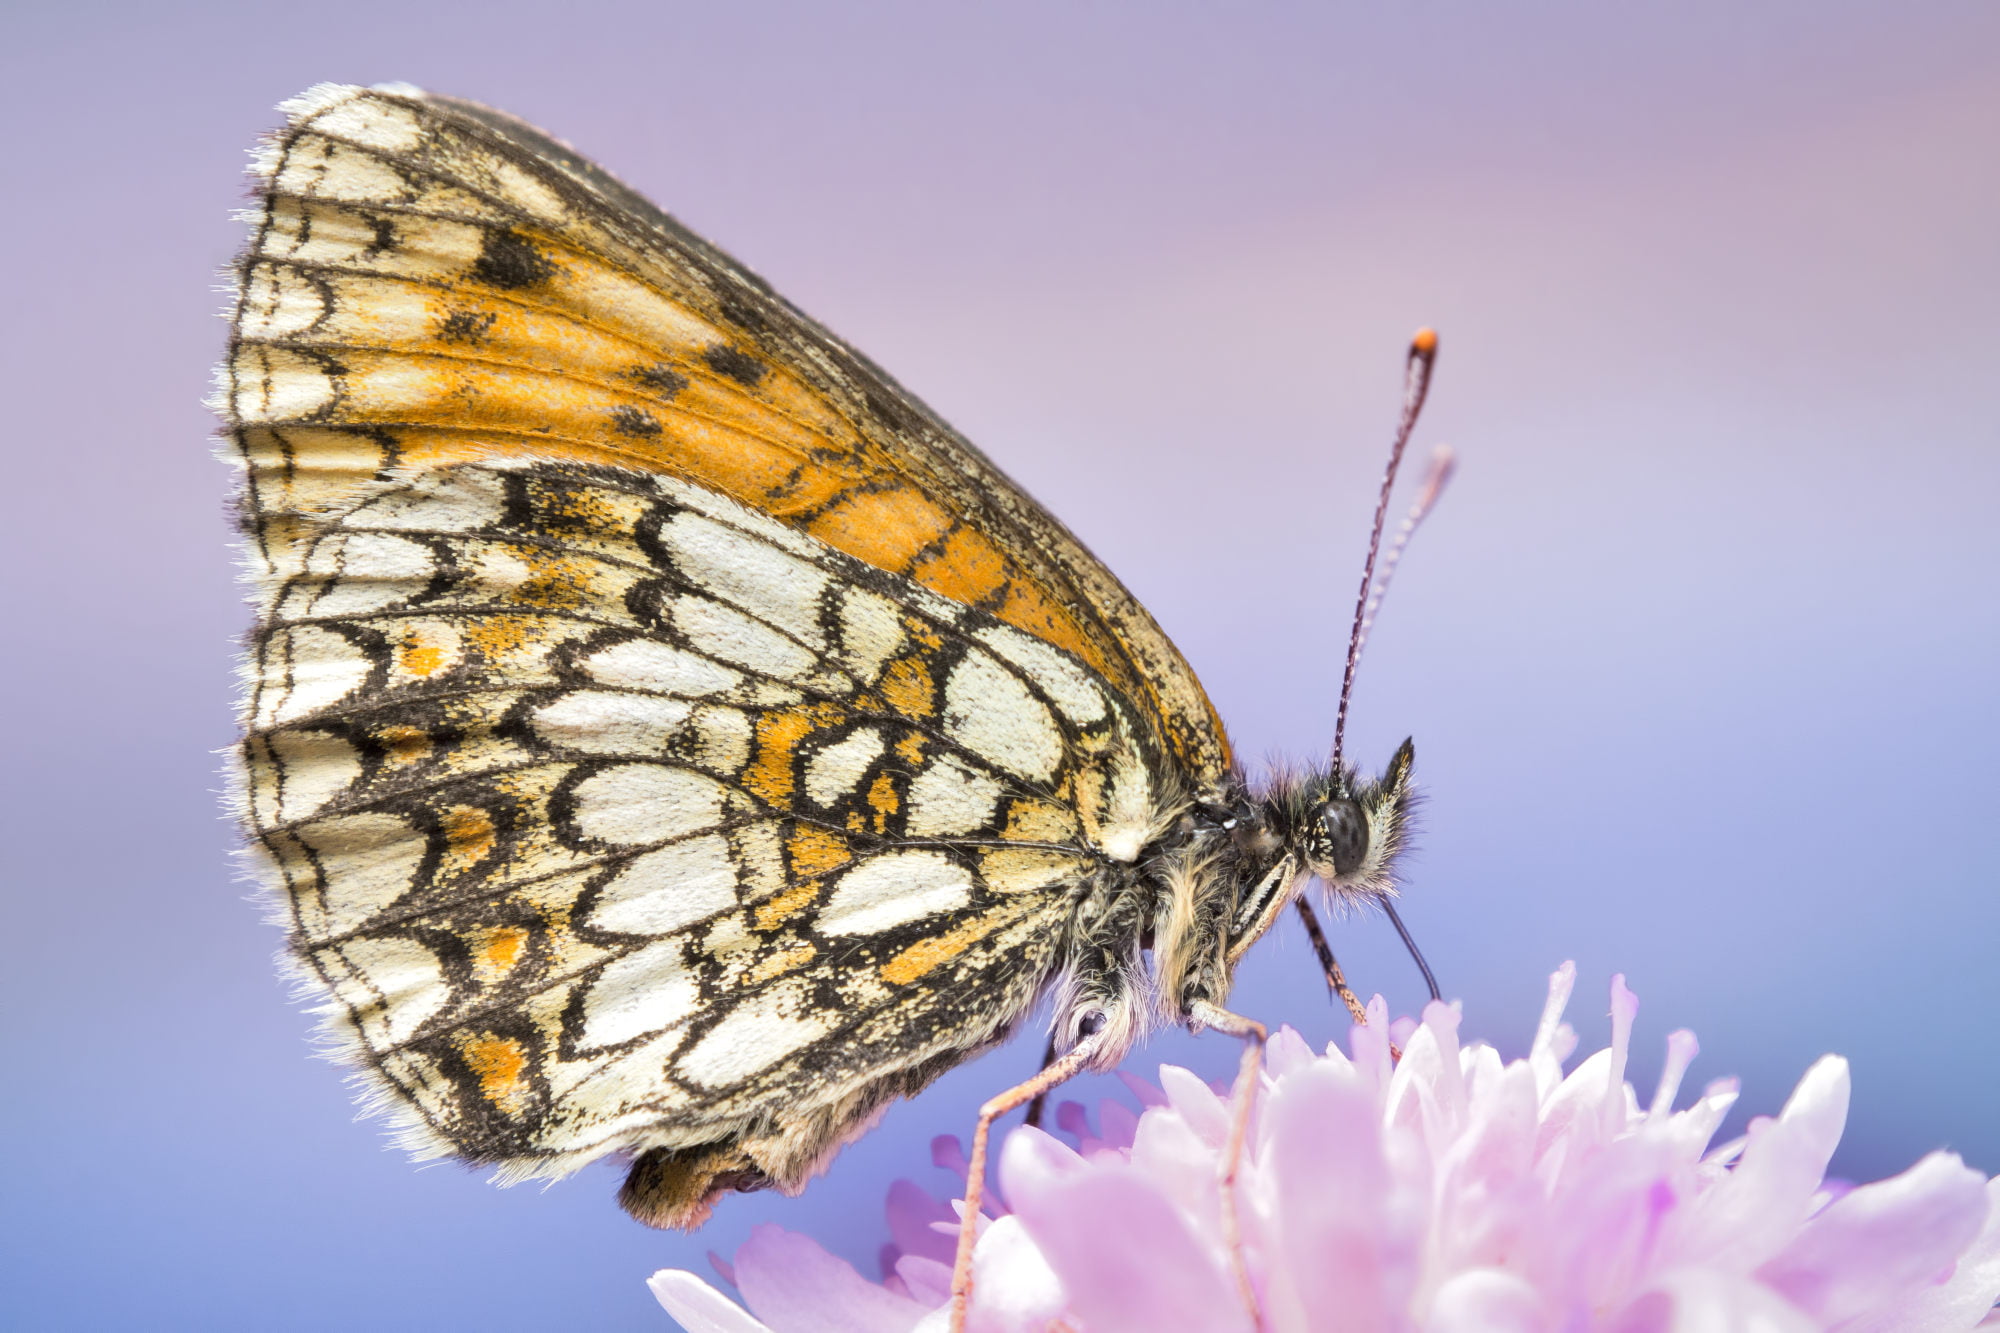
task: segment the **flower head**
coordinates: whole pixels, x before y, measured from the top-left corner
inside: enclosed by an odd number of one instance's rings
[[[1624,1077],[1636,997],[1614,978],[1612,1044],[1563,1074],[1576,1038],[1561,1020],[1575,977],[1567,964],[1551,978],[1548,1003],[1528,1058],[1506,1064],[1490,1046],[1459,1043],[1457,1009],[1436,1003],[1392,1032],[1379,997],[1348,1045],[1317,1055],[1289,1029],[1271,1039],[1238,1185],[1243,1254],[1259,1305],[1254,1325],[1234,1282],[1219,1185],[1229,1117],[1228,1095],[1169,1065],[1157,1090],[1136,1082],[1144,1112],[1104,1102],[1094,1131],[1081,1107],[1066,1103],[1057,1120],[1076,1146],[1025,1126],[1007,1136],[998,1175],[1011,1211],[983,1224],[974,1256],[973,1333],[1149,1333],[1160,1329],[1465,1333],[1710,1330],[1945,1330],[1979,1326],[2000,1296],[2000,1185],[1940,1151],[1892,1179],[1848,1189],[1823,1174],[1845,1123],[1850,1085],[1845,1061],[1826,1056],[1809,1069],[1781,1112],[1720,1147],[1710,1143],[1737,1094],[1733,1079],[1712,1083],[1686,1109],[1672,1109],[1697,1045],[1689,1032],[1672,1033],[1660,1085],[1644,1106]],[[732,1276],[754,1318],[691,1273],[665,1269],[651,1280],[658,1299],[692,1333],[940,1333],[947,1327],[955,1210],[904,1181],[891,1190],[884,1283],[871,1283],[808,1239],[764,1226],[737,1252]],[[963,1168],[953,1140],[939,1140],[933,1156]]]

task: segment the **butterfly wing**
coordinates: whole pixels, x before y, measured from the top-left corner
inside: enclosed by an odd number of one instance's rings
[[[614,1150],[645,1153],[627,1204],[652,1221],[694,1222],[715,1182],[797,1184],[884,1100],[915,1089],[1016,1022],[1054,971],[1094,888],[1128,877],[1182,792],[1222,773],[1227,755],[1199,687],[1152,621],[1072,537],[912,399],[739,268],[568,151],[491,111],[410,94],[325,88],[307,96],[269,152],[222,396],[246,469],[245,515],[261,577],[244,757],[247,819],[281,879],[295,951],[340,1042],[418,1151],[499,1164],[506,1176],[555,1175]]]
[[[1164,801],[1150,739],[1125,702],[1085,666],[997,619],[846,556],[707,489],[666,477],[565,464],[453,465],[366,488],[362,502],[316,525],[256,634],[246,750],[250,822],[282,876],[295,955],[318,986],[340,1045],[374,1071],[418,1150],[498,1163],[512,1176],[560,1174],[609,1151],[716,1148],[769,1179],[796,1184],[858,1119],[1004,1033],[1055,969],[1083,885],[1149,841]]]
[[[242,269],[242,303],[224,392],[251,472],[250,497],[269,557],[282,563],[289,515],[323,506],[384,471],[495,455],[620,464],[694,480],[855,557],[992,615],[1081,659],[1141,707],[1142,718],[1197,787],[1211,787],[1229,768],[1226,738],[1197,679],[1148,613],[1061,524],[879,369],[775,295],[766,284],[594,166],[524,124],[482,107],[407,91],[321,87],[291,105],[292,120],[261,159],[266,201]]]

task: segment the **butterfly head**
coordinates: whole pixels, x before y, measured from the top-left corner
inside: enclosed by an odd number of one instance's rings
[[[1330,772],[1323,784],[1312,784],[1290,796],[1289,810],[1277,811],[1279,825],[1290,829],[1290,853],[1335,896],[1359,895],[1380,896],[1393,888],[1392,866],[1406,836],[1412,799],[1413,744],[1407,740],[1396,751],[1383,775],[1377,780],[1360,779],[1351,771]]]

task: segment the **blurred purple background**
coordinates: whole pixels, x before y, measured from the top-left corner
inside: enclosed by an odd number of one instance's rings
[[[231,741],[232,643],[244,627],[201,395],[224,336],[214,275],[237,247],[244,153],[281,99],[319,80],[407,80],[509,109],[569,140],[735,253],[898,375],[1063,516],[1149,604],[1200,670],[1247,759],[1324,750],[1353,580],[1408,333],[1434,323],[1444,346],[1424,444],[1452,441],[1464,466],[1381,618],[1356,701],[1351,751],[1375,765],[1412,732],[1430,799],[1406,915],[1473,1032],[1519,1052],[1552,965],[1576,958],[1584,1049],[1604,1040],[1607,978],[1622,970],[1643,999],[1635,1077],[1650,1081],[1670,1027],[1701,1035],[1695,1080],[1740,1073],[1746,1113],[1770,1113],[1821,1051],[1853,1059],[1856,1098],[1839,1172],[1885,1176],[1939,1145],[1997,1172],[2000,684],[2000,8],[1981,2],[1451,6],[929,5],[343,4],[9,5],[1,16],[7,437],[6,838],[4,1322],[20,1328],[670,1328],[641,1283],[660,1265],[700,1267],[764,1219],[811,1233],[873,1274],[884,1190],[898,1174],[939,1185],[926,1145],[1035,1063],[1038,1035],[957,1072],[848,1152],[804,1197],[731,1200],[700,1236],[648,1233],[616,1211],[612,1170],[505,1192],[452,1165],[412,1170],[353,1109],[269,963],[279,941],[232,873],[214,752]],[[1341,1027],[1290,923],[1252,955],[1236,1007],[1323,1041]],[[1336,928],[1350,976],[1410,1012],[1422,992],[1384,922]],[[1231,1042],[1167,1036],[1133,1058],[1228,1072]]]

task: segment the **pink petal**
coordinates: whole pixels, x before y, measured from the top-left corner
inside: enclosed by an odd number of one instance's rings
[[[1347,1054],[1342,1050],[1338,1041],[1329,1041],[1322,1054],[1322,1058],[1337,1066],[1345,1068],[1352,1068],[1352,1063]]]
[[[1042,1175],[1029,1190],[1017,1193],[1015,1213],[1069,1295],[1068,1307],[1092,1333],[1155,1333],[1169,1328],[1227,1333],[1246,1328],[1248,1321],[1228,1276],[1195,1235],[1178,1209],[1165,1200],[1139,1171],[1123,1163],[1097,1162],[1075,1171]],[[1008,1179],[1014,1163],[1003,1153],[1002,1174]]]
[[[1560,1077],[1560,1065],[1568,1052],[1557,1050],[1557,1041],[1562,1015],[1574,989],[1576,970],[1574,961],[1566,961],[1550,976],[1547,997],[1531,1046],[1529,1060],[1535,1068],[1542,1095],[1546,1096]]]
[[[1375,1088],[1386,1088],[1393,1071],[1388,1048],[1390,1043],[1386,1002],[1380,994],[1373,996],[1366,1007],[1367,1021],[1353,1025],[1350,1031],[1349,1045],[1354,1064]]]
[[[1628,1063],[1631,1032],[1638,1010],[1638,999],[1626,986],[1623,974],[1615,974],[1611,981],[1612,1056],[1605,1084],[1605,1099],[1602,1105],[1602,1127],[1607,1136],[1623,1129],[1626,1118],[1625,1074]]]
[[[1142,1118],[1128,1161],[1153,1183],[1155,1189],[1182,1212],[1199,1231],[1212,1235],[1219,1243],[1221,1147],[1202,1140],[1180,1115],[1170,1110],[1153,1110]]]
[[[926,1312],[926,1307],[863,1279],[850,1265],[825,1251],[814,1241],[770,1224],[756,1226],[734,1257],[739,1286],[746,1304],[775,1333],[908,1333]]]
[[[955,1241],[939,1234],[933,1227],[940,1222],[955,1223],[955,1214],[949,1204],[932,1196],[909,1180],[896,1180],[889,1189],[885,1209],[887,1221],[894,1246],[905,1254],[918,1255],[950,1263],[955,1253]]]
[[[1980,1233],[1988,1211],[1985,1177],[1965,1166],[1955,1154],[1934,1152],[1897,1177],[1855,1188],[1810,1220],[1787,1248],[1759,1271],[1761,1279],[1828,1326],[1866,1313],[1901,1311],[1912,1297],[1944,1275]]]
[[[1565,1298],[1595,1308],[1614,1308],[1632,1292],[1642,1289],[1653,1270],[1658,1238],[1682,1200],[1671,1173],[1671,1156],[1660,1144],[1627,1138],[1592,1157],[1572,1174],[1567,1191],[1548,1221],[1555,1223],[1561,1234],[1540,1238],[1541,1247],[1558,1250],[1560,1257],[1542,1277],[1544,1287]]]
[[[1068,1301],[1063,1287],[1017,1215],[997,1220],[982,1237],[974,1256],[973,1276],[975,1295],[968,1323],[970,1333],[1045,1333],[1052,1321],[1063,1314]]]
[[[1711,1270],[1689,1270],[1670,1277],[1632,1303],[1612,1319],[1590,1327],[1602,1327],[1610,1333],[1820,1333],[1821,1325],[1754,1280]]]
[[[1270,1232],[1277,1252],[1267,1283],[1273,1321],[1280,1327],[1312,1328],[1316,1333],[1374,1330],[1392,1326],[1392,1299],[1385,1280],[1385,1215],[1391,1184],[1375,1098],[1360,1075],[1323,1065],[1294,1074],[1276,1087],[1265,1110],[1269,1147],[1266,1174],[1275,1196]]]
[[[1439,1056],[1437,1087],[1438,1105],[1447,1117],[1447,1123],[1456,1128],[1464,1123],[1468,1095],[1458,1036],[1461,1014],[1456,1006],[1434,1001],[1426,1005],[1423,1016],[1424,1027],[1435,1037]]]
[[[1286,1024],[1272,1036],[1265,1047],[1264,1059],[1266,1071],[1274,1078],[1281,1078],[1293,1070],[1307,1066],[1314,1061],[1314,1053],[1302,1036]]]
[[[1432,1301],[1430,1317],[1423,1324],[1426,1333],[1539,1333],[1556,1327],[1534,1287],[1516,1275],[1495,1269],[1484,1268],[1461,1271],[1440,1285]]]
[[[1568,1061],[1578,1045],[1578,1037],[1572,1026],[1565,1022],[1558,1025],[1550,1047],[1552,1057],[1558,1066]]]
[[[1970,1327],[1986,1315],[1979,1328],[2000,1324],[2000,1310],[1988,1313],[2000,1298],[2000,1177],[1985,1184],[1988,1211],[1980,1233],[1961,1255],[1947,1279],[1910,1299],[1903,1310],[1893,1315],[1856,1321],[1854,1333],[1886,1333],[1892,1329],[1960,1329]]]
[[[1100,1132],[1099,1142],[1109,1149],[1126,1149],[1132,1146],[1140,1117],[1122,1103],[1107,1100],[1099,1104],[1098,1113]]]
[[[1516,1261],[1540,1239],[1547,1240],[1543,1190],[1532,1175],[1537,1113],[1533,1071],[1522,1061],[1501,1069],[1475,1089],[1469,1127],[1438,1162],[1437,1212],[1430,1221],[1438,1259],[1447,1269]]]
[[[1007,1136],[1000,1148],[1000,1179],[1010,1198],[1023,1198],[1043,1188],[1055,1179],[1082,1169],[1087,1165],[1081,1156],[1053,1136],[1033,1127],[1021,1126]]]
[[[1383,1124],[1390,1126],[1402,1125],[1421,1133],[1426,1118],[1435,1118],[1435,1108],[1427,1110],[1425,1105],[1431,1102],[1441,1070],[1442,1058],[1436,1035],[1429,1027],[1421,1027],[1401,1043],[1402,1055],[1389,1078],[1383,1104]]]
[[[1532,1165],[1538,1122],[1538,1111],[1533,1073],[1523,1062],[1496,1068],[1476,1084],[1469,1105],[1470,1123],[1464,1135],[1454,1143],[1447,1161],[1472,1179],[1489,1181],[1525,1175]]]
[[[1674,1140],[1685,1153],[1700,1156],[1740,1095],[1740,1084],[1735,1078],[1716,1079],[1707,1085],[1700,1100],[1685,1111],[1675,1114],[1670,1123]]]
[[[1029,1200],[1054,1188],[1062,1178],[1087,1168],[1089,1162],[1062,1142],[1035,1127],[1021,1126],[1007,1136],[1000,1148],[999,1179],[1008,1196],[1016,1202],[1016,1213],[1021,1200]]]
[[[1608,1049],[1595,1052],[1583,1061],[1545,1097],[1537,1141],[1538,1157],[1568,1139],[1567,1151],[1572,1155],[1606,1137],[1598,1114],[1604,1102],[1606,1083],[1614,1062],[1613,1052]]]
[[[658,1302],[681,1326],[685,1333],[772,1333],[771,1329],[754,1318],[691,1272],[664,1268],[653,1275],[647,1284]]]
[[[1830,1055],[1816,1062],[1805,1074],[1778,1118],[1760,1127],[1754,1124],[1741,1158],[1727,1176],[1674,1219],[1667,1253],[1679,1258],[1720,1265],[1737,1272],[1753,1270],[1780,1251],[1804,1221],[1846,1120],[1850,1087],[1847,1063]]]
[[[901,1282],[903,1292],[911,1299],[928,1308],[945,1304],[949,1299],[953,1266],[951,1262],[915,1255],[903,1255],[895,1264],[895,1278]]]
[[[1685,1029],[1679,1029],[1669,1034],[1666,1041],[1667,1052],[1655,1094],[1648,1113],[1652,1117],[1662,1117],[1670,1113],[1686,1072],[1699,1051],[1699,1044],[1693,1033]]]
[[[1230,1122],[1230,1105],[1204,1082],[1186,1068],[1164,1065],[1159,1069],[1161,1085],[1171,1105],[1197,1134],[1212,1146],[1220,1146],[1227,1140]]]
[[[1157,1087],[1123,1070],[1117,1070],[1117,1076],[1143,1107],[1167,1105],[1167,1100],[1163,1092]]]
[[[1509,1067],[1494,1048],[1480,1041],[1463,1049],[1469,1057],[1467,1075],[1469,1096],[1476,1101],[1485,1094],[1485,1090],[1503,1078]],[[1515,1065],[1529,1075],[1532,1090],[1532,1072],[1524,1060]]]
[[[933,1165],[956,1174],[962,1181],[966,1179],[969,1169],[969,1164],[962,1142],[955,1135],[938,1135],[931,1140],[931,1157]]]

